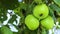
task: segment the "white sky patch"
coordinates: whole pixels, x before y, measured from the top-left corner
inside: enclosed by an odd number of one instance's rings
[[[18,0],[18,2],[22,2],[22,0]]]
[[[12,24],[8,24],[11,30],[11,31],[15,32],[19,32],[18,31]],[[14,20],[13,24],[17,26],[18,25],[20,20],[20,16],[16,15],[17,16],[16,21],[17,19],[17,24]],[[9,14],[10,13],[12,12],[12,15],[15,14],[13,11],[14,10],[8,10]],[[10,15],[9,17],[11,18]]]
[[[56,29],[54,33],[55,34],[60,34],[60,29]]]
[[[56,25],[60,24],[58,23],[60,22],[56,22]]]
[[[16,26],[15,28],[12,24],[8,23],[9,26],[11,31],[15,32],[19,32],[18,31],[16,28]]]
[[[52,34],[52,30],[50,28],[49,33],[50,34]]]
[[[8,12],[12,14],[12,15],[15,14],[13,10],[8,10]]]
[[[8,21],[11,17],[9,13],[7,13],[7,21],[6,19],[3,23],[3,25],[5,25],[9,22]]]

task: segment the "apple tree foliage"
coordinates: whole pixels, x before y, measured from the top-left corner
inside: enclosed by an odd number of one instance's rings
[[[48,34],[49,33],[49,29],[51,27],[51,31],[54,27],[56,27],[56,28],[60,28],[58,25],[60,25],[60,0],[22,0],[20,3],[18,0],[0,0],[0,26],[2,26],[2,27],[0,27],[0,34]],[[12,24],[18,30],[18,32],[13,32],[13,31],[11,31],[10,27],[9,27],[9,23]],[[10,14],[11,18],[8,21],[6,25],[3,25],[4,21],[6,21],[9,18],[7,17],[7,13]],[[20,17],[19,24],[18,25],[15,25],[13,24],[14,20],[15,22],[18,23],[18,22],[16,18],[17,18],[17,14]],[[42,4],[45,4],[47,6],[47,8],[43,5],[43,7],[42,6],[36,7],[37,5],[42,5]],[[52,17],[51,18],[50,17],[48,18],[48,16],[45,16],[46,14]],[[9,13],[8,10],[12,10],[12,12]],[[56,25],[57,22],[58,22],[58,25],[57,26],[53,26]],[[46,13],[46,12],[43,11],[50,11]],[[33,11],[37,11],[35,13]],[[41,19],[37,19],[41,17]],[[42,13],[41,15],[38,14]],[[52,24],[53,21],[55,22]],[[14,14],[11,13],[14,12]],[[42,16],[43,14],[44,16]],[[44,16],[46,17],[44,18]],[[30,15],[30,16],[27,16]],[[40,17],[37,16],[40,16]],[[54,19],[52,20],[52,19]],[[51,26],[49,27],[49,26]],[[46,28],[48,28],[46,29]],[[36,7],[36,8],[35,7]],[[41,11],[41,12],[40,12]],[[33,13],[34,13],[34,14]],[[37,14],[37,15],[36,15]],[[42,16],[42,17],[41,16]],[[38,17],[38,18],[37,18]],[[51,20],[50,20],[51,19]],[[41,23],[42,22],[42,23]],[[53,33],[52,34],[53,34]]]

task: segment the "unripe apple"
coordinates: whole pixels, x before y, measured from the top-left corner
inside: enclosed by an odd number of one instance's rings
[[[34,30],[38,28],[39,27],[39,23],[38,19],[37,19],[32,15],[28,15],[27,17],[26,15],[25,22],[26,26],[31,30]]]
[[[8,27],[4,26],[2,26],[0,30],[1,32],[0,33],[3,34],[13,34],[13,33]]]
[[[52,17],[50,16],[48,16],[48,17],[42,20],[41,21],[41,25],[47,29],[49,29],[53,28],[54,24],[54,21]]]
[[[49,13],[49,10],[46,4],[40,4],[42,5],[38,5],[34,7],[33,12],[34,16],[40,19],[43,19],[47,17]]]

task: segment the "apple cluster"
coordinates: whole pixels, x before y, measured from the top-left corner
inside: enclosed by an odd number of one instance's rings
[[[54,24],[54,20],[53,19],[49,14],[49,10],[47,5],[46,4],[43,4],[35,6],[33,10],[33,14],[27,15],[25,19],[25,23],[27,27],[31,30],[36,30],[40,25],[47,29],[48,30],[52,28],[53,28]]]

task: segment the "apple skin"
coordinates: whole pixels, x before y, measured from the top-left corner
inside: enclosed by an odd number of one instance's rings
[[[25,22],[26,26],[31,30],[34,30],[38,28],[39,26],[39,20],[34,17],[33,15],[28,15],[27,17],[26,15]]]
[[[2,26],[0,29],[0,33],[3,34],[13,34],[13,32],[6,26]]]
[[[38,5],[34,7],[33,11],[33,15],[39,19],[43,19],[47,17],[49,13],[49,10],[46,4],[40,4],[42,5]]]
[[[41,25],[47,29],[48,30],[52,28],[53,28],[54,24],[54,21],[52,17],[50,16],[48,16],[48,17],[42,20],[41,21]]]

